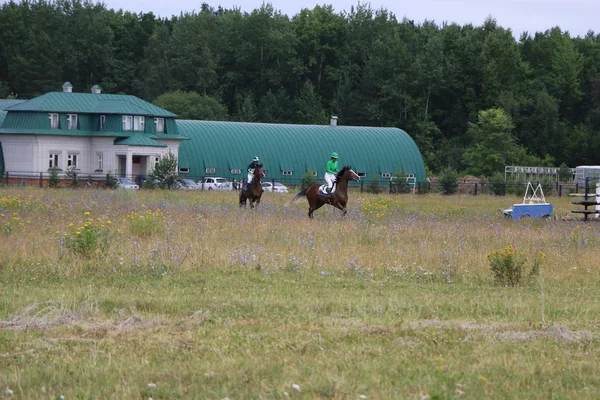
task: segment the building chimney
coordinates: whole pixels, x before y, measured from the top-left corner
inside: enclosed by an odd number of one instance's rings
[[[338,118],[337,116],[331,116],[330,119],[330,126],[333,127],[337,126]]]
[[[95,85],[91,88],[91,92],[95,94],[101,94],[101,90],[102,90],[100,86],[99,85]]]
[[[71,93],[72,91],[72,84],[68,81],[64,83],[62,87],[63,91],[63,92],[67,93]]]

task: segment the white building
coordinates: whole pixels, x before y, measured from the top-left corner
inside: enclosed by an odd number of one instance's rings
[[[101,94],[99,86],[94,86],[91,93],[73,93],[69,82],[63,85],[63,92],[51,92],[27,101],[0,101],[0,169],[8,172],[11,177],[32,177],[55,170],[61,173],[72,170],[81,176],[104,177],[108,172],[115,176],[130,177],[147,176],[160,158],[170,152],[178,157],[180,141],[187,138],[179,135],[174,114],[133,96],[123,95]]]

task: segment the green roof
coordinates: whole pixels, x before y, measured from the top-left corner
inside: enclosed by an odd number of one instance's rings
[[[144,146],[155,147],[167,147],[167,145],[163,143],[158,142],[155,140],[142,133],[136,133],[126,138],[118,139],[117,138],[114,142],[115,145]]]
[[[176,120],[179,134],[191,139],[181,143],[179,150],[179,168],[190,168],[189,176],[204,177],[206,168],[215,168],[218,176],[231,177],[231,169],[241,169],[243,175],[253,156],[258,156],[268,172],[268,179],[284,180],[282,170],[293,171],[292,176],[284,176],[298,181],[307,170],[316,171],[319,178],[323,176],[325,166],[333,150],[340,155],[340,166],[351,165],[356,172],[365,173],[367,181],[384,173],[392,174],[401,169],[406,173],[413,173],[419,182],[425,181],[426,177],[424,164],[421,154],[414,141],[405,131],[396,128],[302,125],[268,124],[181,120]]]
[[[6,99],[0,99],[0,110],[5,110],[8,108],[17,104],[23,103],[23,102],[27,100]]]
[[[23,111],[69,113],[111,114],[138,115],[164,117],[175,117],[176,115],[172,113],[134,96],[126,95],[86,93],[50,92],[30,100],[11,106],[9,111]]]

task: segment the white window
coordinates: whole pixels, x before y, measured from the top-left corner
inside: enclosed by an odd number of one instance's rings
[[[103,171],[103,153],[97,153],[96,156],[96,160],[97,162],[96,167],[96,171]]]
[[[285,170],[283,170],[282,173],[282,175],[286,176],[290,176],[293,175],[293,171]]]
[[[366,177],[368,175],[364,172],[360,172],[356,174],[358,175],[358,176],[362,178]]]
[[[205,171],[205,173],[209,174],[213,174],[216,173],[216,168],[206,168]]]
[[[70,168],[76,169],[77,168],[78,154],[72,154],[72,153],[67,155],[67,167]]]
[[[154,118],[155,130],[158,133],[164,133],[165,131],[164,122],[164,118]]]
[[[391,178],[391,173],[381,173],[381,177],[385,179],[387,179]]]
[[[143,133],[145,126],[145,117],[141,116],[134,116],[133,119],[133,130],[136,131],[142,131]]]
[[[54,129],[58,129],[59,127],[59,114],[54,113],[50,113],[49,116],[50,124],[50,128]]]
[[[71,130],[76,130],[77,128],[77,122],[78,118],[77,114],[67,114],[68,129]]]
[[[160,157],[155,157],[154,160],[154,169],[159,162],[160,160]]]
[[[123,127],[123,131],[129,131],[133,130],[133,117],[131,116],[124,116],[122,117]]]
[[[230,171],[232,175],[237,175],[241,174],[241,169],[231,169]]]
[[[189,172],[189,168],[179,168],[179,172],[182,173],[188,174]]]
[[[54,152],[49,154],[49,168],[60,168],[59,160],[60,158],[60,153],[56,152]]]
[[[104,116],[106,115],[101,115],[100,118],[100,129],[101,131],[104,130],[106,117]]]

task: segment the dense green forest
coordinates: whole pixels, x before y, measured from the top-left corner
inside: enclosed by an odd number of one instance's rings
[[[399,20],[387,10],[373,10],[367,5],[358,5],[349,12],[335,13],[330,5],[301,10],[293,17],[283,15],[268,4],[249,13],[203,5],[201,11],[160,19],[151,13],[137,14],[109,9],[101,4],[69,0],[45,1],[5,2],[0,9],[0,99],[12,95],[24,99],[59,89],[63,81],[70,81],[78,92],[87,91],[96,83],[107,93],[134,94],[177,113],[182,118],[312,124],[326,124],[330,115],[337,115],[342,125],[391,126],[402,128],[414,138],[432,172],[449,166],[459,171],[488,176],[503,169],[504,164],[552,166],[564,163],[570,166],[600,163],[600,36],[591,31],[584,37],[573,37],[556,27],[515,39],[511,31],[490,18],[481,26]]]

